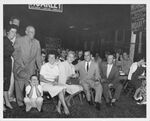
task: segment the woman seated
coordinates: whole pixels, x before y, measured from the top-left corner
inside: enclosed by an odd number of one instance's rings
[[[143,56],[142,55],[138,55],[137,58],[136,62],[135,62],[131,65],[128,77],[128,80],[130,80],[128,85],[133,85],[136,90],[141,87],[143,78],[144,80],[146,79],[142,77],[143,73],[145,73],[146,70],[145,65],[145,60]],[[134,97],[135,99],[135,96]]]
[[[83,90],[83,88],[80,84],[79,86],[79,82],[77,81],[80,81],[76,78],[77,76],[77,74],[75,74],[75,68],[73,64],[72,63],[74,60],[74,53],[73,51],[69,51],[67,56],[67,60],[63,62],[59,63],[59,72],[60,70],[59,79],[59,83],[64,84],[66,86],[67,90],[66,91],[71,95],[67,98],[67,100],[68,98],[67,103],[70,107],[70,101],[74,94],[75,94]],[[71,80],[73,79],[71,78],[75,78],[72,80],[74,80],[74,84],[72,84]]]
[[[140,105],[142,104],[146,104],[146,80],[142,80],[142,84],[141,87],[139,87],[136,91],[134,95],[134,99],[139,102],[136,103]]]
[[[42,66],[40,72],[40,77],[41,85],[43,89],[43,91],[46,91],[50,93],[48,94],[50,94],[52,98],[57,95],[58,95],[59,98],[58,105],[56,108],[59,114],[61,114],[61,105],[62,105],[64,109],[64,113],[67,115],[69,115],[69,111],[64,99],[64,92],[66,88],[66,87],[58,83],[59,73],[58,64],[56,62],[56,52],[51,50],[51,51],[48,52],[47,56],[48,62],[43,65]]]

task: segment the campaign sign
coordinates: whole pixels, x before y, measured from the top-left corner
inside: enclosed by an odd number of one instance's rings
[[[46,11],[59,12],[63,12],[63,5],[61,4],[32,4],[28,5],[28,8],[34,10],[39,10]]]

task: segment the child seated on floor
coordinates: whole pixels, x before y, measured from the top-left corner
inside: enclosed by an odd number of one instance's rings
[[[26,93],[26,98],[25,96],[24,100],[26,107],[26,112],[30,111],[30,110],[32,107],[37,108],[40,113],[43,102],[43,97],[42,99],[43,93],[42,88],[40,84],[39,83],[38,77],[36,75],[32,75],[30,78],[30,84],[28,86],[27,85],[25,89]]]

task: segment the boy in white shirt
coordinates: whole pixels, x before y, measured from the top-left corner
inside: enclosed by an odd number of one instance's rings
[[[40,113],[42,105],[43,104],[43,100],[42,95],[43,97],[43,91],[41,85],[39,83],[38,77],[36,75],[32,75],[30,78],[30,85],[26,86],[26,90],[25,88],[26,94],[26,98],[25,96],[24,100],[26,107],[26,112],[31,111],[29,110],[33,107],[37,108]]]

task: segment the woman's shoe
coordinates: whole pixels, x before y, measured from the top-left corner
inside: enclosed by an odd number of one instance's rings
[[[14,108],[10,105],[8,107],[5,103],[5,107],[8,109],[12,109],[11,110]]]
[[[68,109],[64,109],[64,111],[65,115],[69,116],[70,114],[69,110]]]
[[[3,107],[3,112],[7,112],[5,111],[7,110],[5,104]]]
[[[60,108],[57,106],[56,105],[56,109],[59,114],[61,114],[62,113]]]
[[[137,102],[138,105],[146,105],[146,102],[144,101],[140,102]]]

